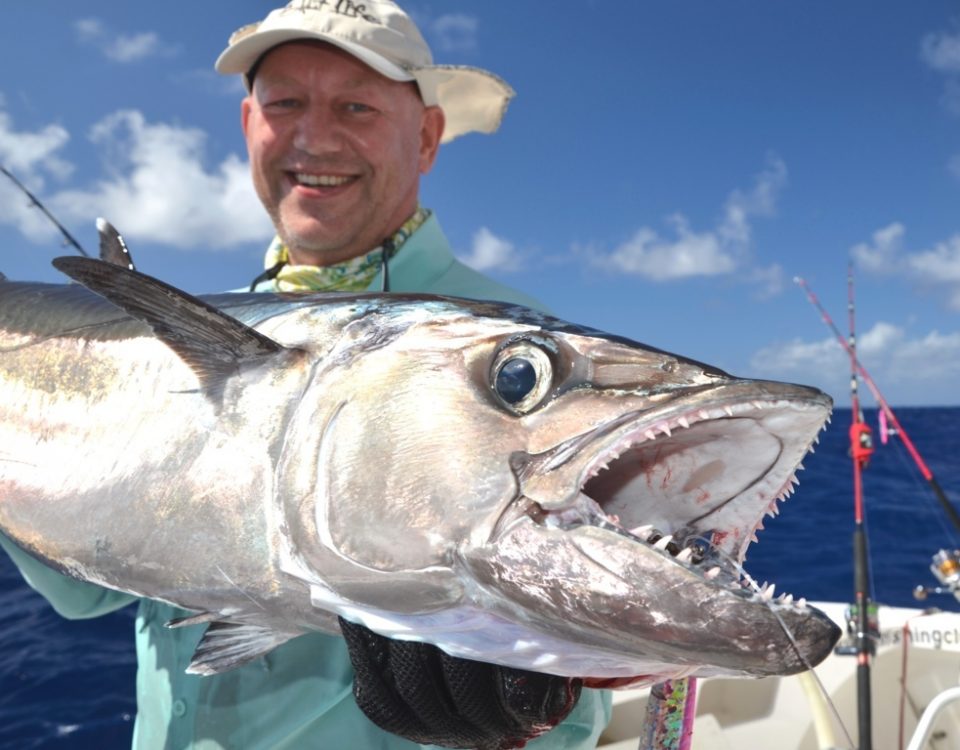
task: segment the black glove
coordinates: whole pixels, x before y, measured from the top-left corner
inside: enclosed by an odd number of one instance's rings
[[[581,680],[537,673],[452,657],[432,645],[389,639],[341,618],[340,624],[355,672],[353,693],[359,706],[369,719],[385,730],[420,744],[434,744],[452,748],[475,748],[479,750],[505,750],[522,747],[526,742],[556,726],[571,712],[580,696]]]

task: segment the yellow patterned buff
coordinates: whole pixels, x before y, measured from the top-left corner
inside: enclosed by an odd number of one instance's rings
[[[384,246],[392,246],[388,251],[388,256],[392,258],[399,252],[405,242],[431,215],[430,210],[418,206],[416,211],[388,241],[364,255],[330,266],[289,265],[289,251],[278,235],[274,238],[265,255],[265,269],[274,269],[278,264],[283,264],[274,278],[274,289],[281,292],[298,291],[361,291],[366,290],[381,266]]]

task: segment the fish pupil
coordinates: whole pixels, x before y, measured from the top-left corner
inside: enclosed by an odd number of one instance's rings
[[[506,403],[513,405],[523,400],[535,388],[537,377],[536,370],[529,360],[521,358],[512,358],[502,366],[496,376],[495,387],[498,394]]]

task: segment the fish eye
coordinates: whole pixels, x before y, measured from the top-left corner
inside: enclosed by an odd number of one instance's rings
[[[551,388],[553,376],[553,370],[550,357],[544,350],[528,341],[520,341],[509,345],[500,351],[495,360],[491,375],[491,384],[494,391],[501,401],[512,411],[519,414],[526,414],[540,404]]]

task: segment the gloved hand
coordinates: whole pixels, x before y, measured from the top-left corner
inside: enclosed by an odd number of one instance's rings
[[[434,744],[452,748],[476,748],[480,750],[505,750],[523,747],[527,741],[548,731],[562,721],[576,705],[581,689],[581,681],[452,657],[432,645],[389,639],[341,618],[340,624],[355,672],[353,692],[359,706],[371,721],[387,731],[421,744]]]

